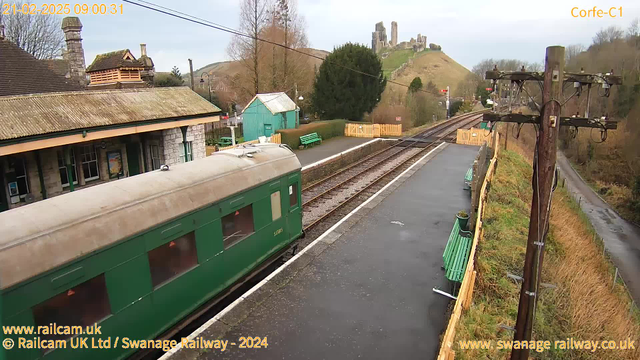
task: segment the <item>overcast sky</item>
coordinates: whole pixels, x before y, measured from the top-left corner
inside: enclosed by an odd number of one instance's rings
[[[420,33],[427,36],[427,40],[441,45],[444,52],[469,69],[484,58],[515,58],[531,62],[543,62],[545,46],[581,43],[588,46],[594,34],[601,28],[613,25],[626,29],[633,19],[640,16],[640,0],[594,1],[539,0],[528,2],[505,0],[426,1],[422,0],[298,0],[298,9],[305,19],[311,47],[330,51],[336,46],[350,41],[370,45],[375,23],[383,20],[389,38],[391,21],[398,22],[399,41],[408,40]],[[124,3],[124,15],[79,15],[83,25],[83,45],[88,66],[99,53],[129,48],[137,58],[140,54],[139,43],[145,43],[158,71],[168,71],[176,64],[184,74],[188,71],[188,57],[194,60],[194,70],[212,62],[228,60],[226,49],[230,39],[229,34]],[[230,27],[237,28],[241,0],[189,0],[185,1],[163,0],[150,0],[158,4]],[[610,18],[573,18],[571,8],[590,9],[595,5],[607,12],[611,7],[622,8],[622,17]],[[101,3],[121,3],[117,0],[107,0]],[[67,3],[95,3],[87,0]]]

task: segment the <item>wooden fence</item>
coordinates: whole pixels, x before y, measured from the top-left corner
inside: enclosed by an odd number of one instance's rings
[[[402,136],[402,124],[364,124],[346,123],[345,126],[345,136],[354,137],[359,137],[370,138],[386,136]]]
[[[473,145],[480,146],[486,142],[491,146],[491,140],[490,131],[485,129],[480,129],[472,128],[467,130],[461,129],[457,130],[456,144]]]
[[[456,327],[458,323],[463,310],[468,310],[471,304],[474,285],[476,277],[475,265],[474,261],[478,242],[482,237],[483,228],[482,223],[488,188],[495,170],[499,145],[499,135],[496,131],[492,142],[497,145],[493,147],[493,154],[478,197],[479,202],[472,246],[466,268],[464,277],[446,330],[441,345],[437,360],[451,360],[455,358],[455,353],[452,348],[455,336]]]
[[[260,140],[251,140],[253,141],[242,142],[244,143],[237,144],[234,146],[220,147],[217,151],[232,149],[239,146],[243,145],[254,144],[258,144]],[[279,133],[275,133],[269,138],[267,138],[269,143],[281,144],[281,134]],[[206,149],[206,155],[208,156],[215,152],[216,151],[215,146],[207,146]]]

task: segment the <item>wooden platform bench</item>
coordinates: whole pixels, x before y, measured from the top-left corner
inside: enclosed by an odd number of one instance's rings
[[[319,143],[319,145],[322,141],[322,138],[316,133],[314,132],[300,137],[300,141],[302,146],[306,147],[310,145],[315,145],[315,143]]]
[[[443,256],[445,276],[449,281],[461,283],[464,275],[472,244],[473,234],[468,231],[462,230],[459,224],[460,220],[456,219],[445,249]]]

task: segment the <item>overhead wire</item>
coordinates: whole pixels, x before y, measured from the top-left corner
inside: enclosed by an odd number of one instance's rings
[[[325,58],[312,54],[269,40],[248,34],[243,33],[238,30],[222,25],[185,13],[147,1],[141,0],[134,1],[132,0],[121,0],[124,2],[143,8],[183,20],[242,37],[253,39],[259,41],[283,48],[290,51],[297,53],[320,60],[325,61]],[[381,75],[370,74],[333,61],[332,64],[353,72],[379,80]],[[411,86],[388,79],[385,80],[389,83],[408,88]],[[431,93],[427,90],[419,89],[420,92]]]

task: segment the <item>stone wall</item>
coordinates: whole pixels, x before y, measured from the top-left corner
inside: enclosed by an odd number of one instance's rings
[[[183,138],[180,128],[162,130],[164,160],[164,164],[171,165],[184,162],[181,156],[183,153]],[[194,160],[206,157],[205,137],[204,124],[199,125],[189,126],[187,133],[187,141],[192,141],[192,155]]]
[[[326,162],[308,169],[305,169],[302,173],[302,184],[305,186],[328,176],[349,165],[375,152],[391,146],[394,142],[392,141],[384,141],[380,140],[367,145]]]

